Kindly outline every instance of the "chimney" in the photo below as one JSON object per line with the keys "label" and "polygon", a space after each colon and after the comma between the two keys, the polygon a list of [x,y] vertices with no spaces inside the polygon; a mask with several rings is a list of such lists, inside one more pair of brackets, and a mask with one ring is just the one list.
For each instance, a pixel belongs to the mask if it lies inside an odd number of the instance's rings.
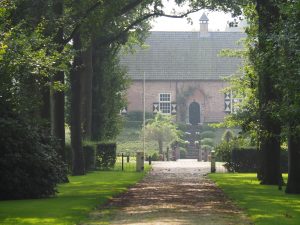
{"label": "chimney", "polygon": [[209,20],[206,14],[204,13],[203,13],[199,20],[200,24],[200,34],[207,34],[208,32],[208,22]]}

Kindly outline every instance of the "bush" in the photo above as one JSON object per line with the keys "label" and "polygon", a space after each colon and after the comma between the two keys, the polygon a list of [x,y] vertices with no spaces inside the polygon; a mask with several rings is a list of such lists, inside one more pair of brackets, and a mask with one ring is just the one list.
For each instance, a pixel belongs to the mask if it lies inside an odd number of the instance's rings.
{"label": "bush", "polygon": [[201,127],[201,129],[203,132],[206,131],[214,131],[217,130],[213,127],[209,126],[209,124],[208,123],[204,123]]}
{"label": "bush", "polygon": [[0,142],[1,146],[0,163],[0,199],[18,199],[39,198],[53,196],[57,192],[56,187],[58,183],[67,181],[67,170],[65,165],[57,154],[58,145],[54,140],[50,138],[39,129],[27,123],[22,119],[9,117],[10,118],[0,118]]}
{"label": "bush", "polygon": [[253,148],[236,148],[232,150],[232,157],[231,162],[227,163],[226,162],[225,168],[226,166],[229,171],[239,172],[244,173],[257,172],[259,168],[258,157],[258,153],[257,149]]}
{"label": "bush", "polygon": [[180,153],[180,159],[184,159],[186,156],[187,150],[185,148],[179,147]]}
{"label": "bush", "polygon": [[232,130],[226,130],[223,134],[222,136],[222,140],[228,142],[234,138],[234,134]]}
{"label": "bush", "polygon": [[97,145],[96,158],[96,167],[98,167],[100,169],[106,169],[113,168],[115,164],[116,160],[116,143],[102,143]]}
{"label": "bush", "polygon": [[201,146],[204,145],[214,146],[214,140],[210,138],[205,138],[200,141],[201,142]]}
{"label": "bush", "polygon": [[159,159],[159,154],[157,152],[153,153],[153,155],[151,156],[151,160],[154,161],[158,161]]}
{"label": "bush", "polygon": [[[231,154],[230,152],[230,157],[228,154],[227,157],[225,167],[231,172],[250,173],[254,173],[258,172],[260,166],[259,163],[259,152],[256,148],[250,147],[246,148],[233,148]],[[281,170],[284,174],[288,172],[288,156],[287,151],[281,151]]]}
{"label": "bush", "polygon": [[201,149],[204,150],[212,151],[213,147],[209,145],[201,145]]}
{"label": "bush", "polygon": [[200,135],[201,139],[207,138],[211,138],[211,139],[215,138],[215,132],[211,131],[204,131],[203,133],[202,131]]}
{"label": "bush", "polygon": [[91,171],[96,169],[96,152],[95,145],[93,144],[85,144],[83,147],[84,156],[85,160],[85,170],[87,171]]}

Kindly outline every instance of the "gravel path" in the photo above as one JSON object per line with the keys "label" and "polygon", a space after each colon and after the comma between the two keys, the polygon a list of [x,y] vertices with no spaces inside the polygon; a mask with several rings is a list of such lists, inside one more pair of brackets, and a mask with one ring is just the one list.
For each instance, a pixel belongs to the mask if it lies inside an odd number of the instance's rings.
{"label": "gravel path", "polygon": [[206,178],[206,174],[210,171],[210,163],[198,162],[195,160],[180,160],[176,162],[154,162],[153,169],[140,183],[129,189],[129,191],[112,200],[104,207],[96,211],[91,214],[91,219],[88,224],[105,224],[102,220],[107,209],[111,212],[109,216],[109,224],[120,224],[127,225],[132,224],[149,225],[168,224],[166,225],[192,224],[219,225],[240,224],[244,225],[251,224],[245,215],[230,202],[219,188],[217,188],[213,182]]}

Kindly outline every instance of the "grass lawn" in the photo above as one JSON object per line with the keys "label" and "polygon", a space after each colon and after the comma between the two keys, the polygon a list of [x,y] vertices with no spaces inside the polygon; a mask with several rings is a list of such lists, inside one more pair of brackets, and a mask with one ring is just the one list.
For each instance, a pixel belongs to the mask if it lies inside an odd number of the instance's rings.
{"label": "grass lawn", "polygon": [[260,185],[256,178],[256,174],[210,174],[209,177],[216,182],[233,201],[247,213],[254,223],[256,225],[296,225],[300,224],[300,195],[288,195],[284,193],[284,186],[283,191],[279,191],[277,186],[270,186]]}
{"label": "grass lawn", "polygon": [[116,171],[102,172],[92,172],[85,176],[70,177],[70,183],[60,185],[58,189],[59,193],[56,197],[44,199],[24,200],[0,201],[0,224],[41,224],[46,225],[51,224],[60,225],[75,224],[87,218],[88,213],[92,211],[97,206],[104,203],[113,196],[125,191],[129,186],[134,184],[142,178],[145,173],[127,172]]}

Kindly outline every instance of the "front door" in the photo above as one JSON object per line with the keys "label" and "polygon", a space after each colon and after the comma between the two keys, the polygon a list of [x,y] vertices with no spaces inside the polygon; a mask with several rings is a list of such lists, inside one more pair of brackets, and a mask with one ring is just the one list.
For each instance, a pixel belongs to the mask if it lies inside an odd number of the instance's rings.
{"label": "front door", "polygon": [[192,102],[189,107],[189,122],[193,125],[198,125],[199,122],[200,124],[200,105],[196,102]]}

